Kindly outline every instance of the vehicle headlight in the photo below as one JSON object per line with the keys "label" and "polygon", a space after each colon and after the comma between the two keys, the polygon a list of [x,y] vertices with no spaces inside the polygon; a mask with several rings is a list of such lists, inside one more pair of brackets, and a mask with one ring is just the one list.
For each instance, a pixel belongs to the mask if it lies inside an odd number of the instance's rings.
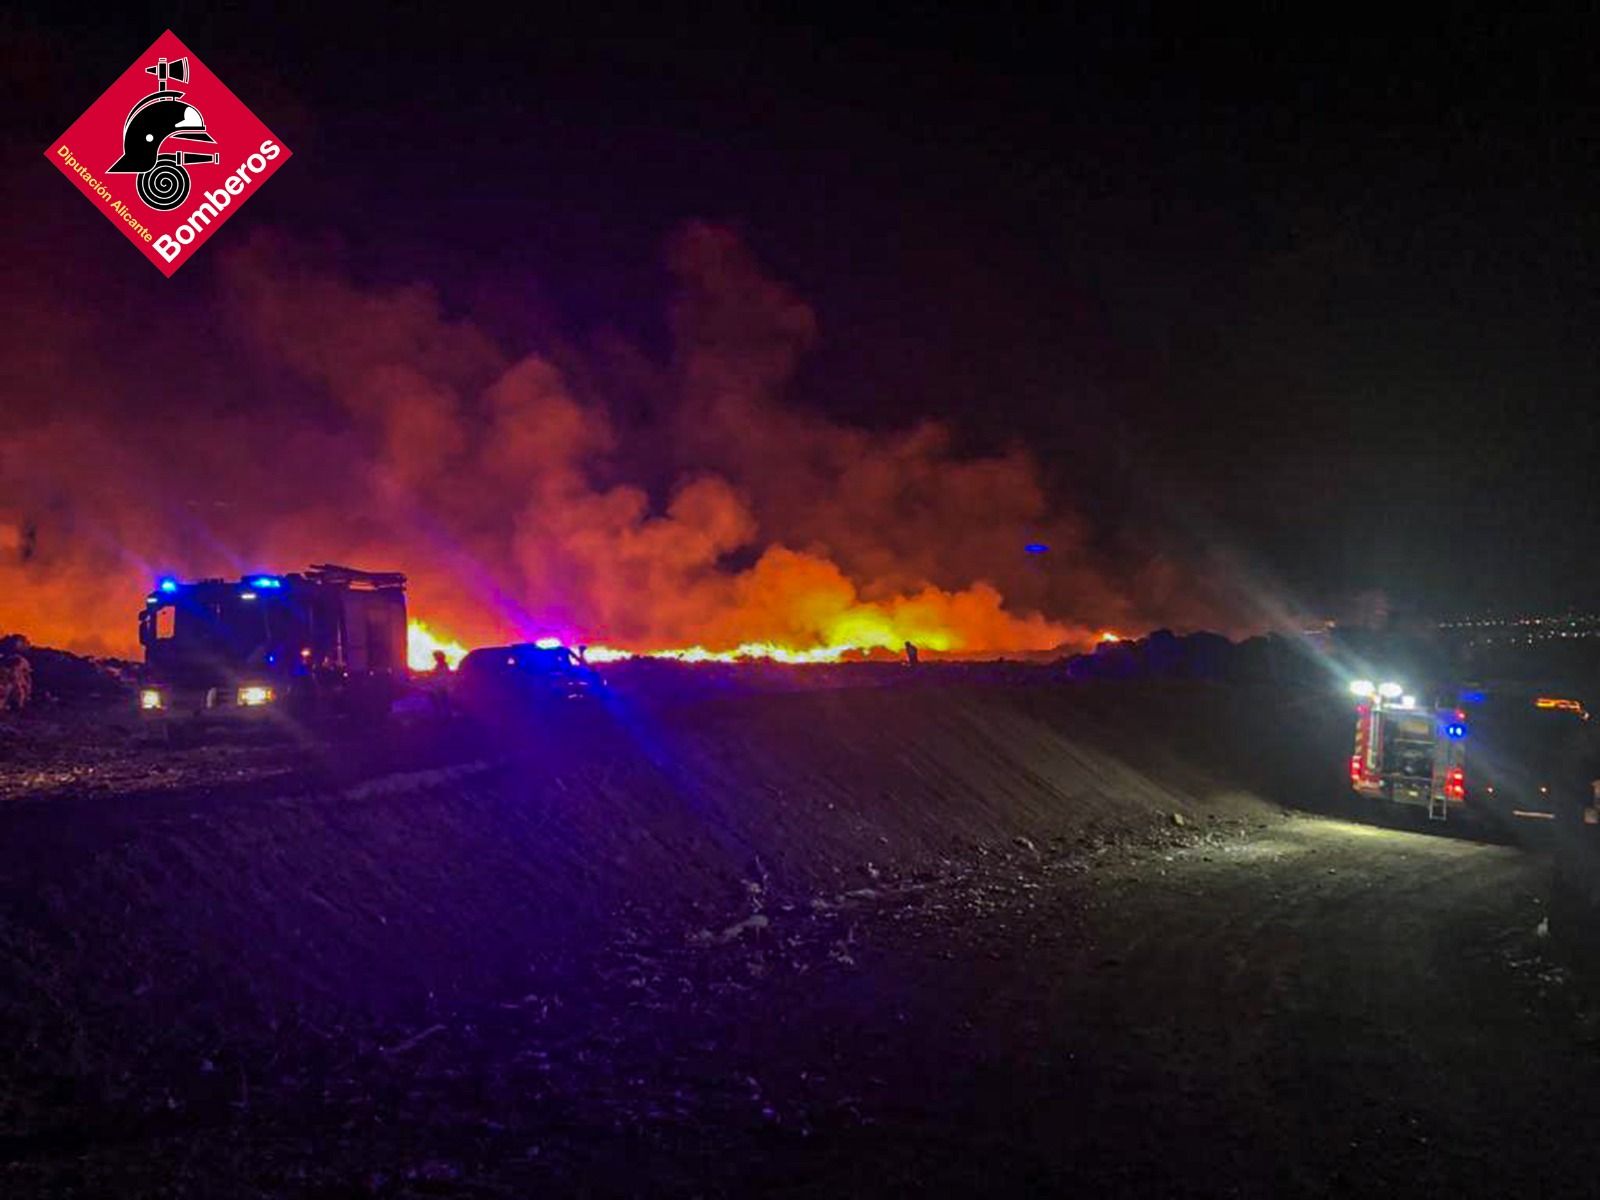
{"label": "vehicle headlight", "polygon": [[163,695],[158,689],[147,688],[141,690],[139,694],[139,705],[142,710],[156,710],[163,707]]}
{"label": "vehicle headlight", "polygon": [[271,688],[263,686],[247,686],[239,689],[237,699],[240,706],[252,707],[265,705],[271,702],[273,698],[273,692]]}

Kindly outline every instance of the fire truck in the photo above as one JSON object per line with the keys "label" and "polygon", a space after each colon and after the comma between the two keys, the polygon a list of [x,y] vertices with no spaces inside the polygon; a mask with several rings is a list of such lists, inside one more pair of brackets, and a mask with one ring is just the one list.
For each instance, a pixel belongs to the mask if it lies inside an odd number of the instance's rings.
{"label": "fire truck", "polygon": [[207,722],[270,722],[276,719],[340,716],[366,721],[386,715],[406,682],[407,613],[404,575],[323,564],[295,574],[250,574],[236,580],[210,579],[184,583],[169,577],[158,580],[139,615],[139,634],[146,665],[138,697],[140,716],[168,731]]}
{"label": "fire truck", "polygon": [[1569,693],[1520,685],[1468,686],[1456,691],[1452,702],[1422,704],[1399,683],[1358,680],[1349,686],[1356,699],[1355,741],[1349,764],[1349,787],[1360,796],[1424,809],[1432,821],[1466,817],[1496,823],[1525,820],[1550,821],[1593,802],[1589,777],[1594,772],[1596,737],[1586,704]]}

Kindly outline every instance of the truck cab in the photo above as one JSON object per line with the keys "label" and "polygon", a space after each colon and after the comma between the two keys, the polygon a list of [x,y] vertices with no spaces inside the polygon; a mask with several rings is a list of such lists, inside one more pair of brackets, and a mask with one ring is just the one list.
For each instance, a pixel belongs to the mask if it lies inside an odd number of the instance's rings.
{"label": "truck cab", "polygon": [[189,720],[269,720],[281,714],[300,718],[327,711],[370,716],[386,710],[406,677],[406,627],[405,576],[327,565],[292,574],[255,573],[235,580],[209,579],[186,583],[164,577],[147,596],[138,621],[145,662],[145,677],[138,696],[143,718],[164,723]]}

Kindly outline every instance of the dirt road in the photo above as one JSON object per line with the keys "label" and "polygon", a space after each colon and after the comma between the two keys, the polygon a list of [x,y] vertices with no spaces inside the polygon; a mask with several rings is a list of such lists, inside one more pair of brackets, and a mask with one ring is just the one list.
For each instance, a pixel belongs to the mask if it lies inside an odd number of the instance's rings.
{"label": "dirt road", "polygon": [[805,1195],[1013,1194],[1314,1195],[1382,1191],[1461,1196],[1589,1191],[1597,1161],[1589,1131],[1600,1086],[1592,1028],[1573,984],[1541,956],[1543,860],[1514,849],[1296,816],[1251,826],[1174,831],[1189,844],[1042,852],[1028,844],[826,896],[752,895],[751,914],[724,927],[667,935],[641,921],[549,989],[453,1013],[424,1028],[280,1030],[269,1047],[227,1046],[205,1061],[166,1065],[161,1105],[90,1112],[76,1129],[12,1137],[0,1152],[7,1195],[462,1195],[592,1194]]}
{"label": "dirt road", "polygon": [[[900,956],[889,977],[909,979],[904,1002],[922,1008],[918,1039],[884,1054],[917,1061],[929,1106],[903,1108],[875,1145],[897,1164],[893,1192],[918,1186],[1024,1193],[1070,1189],[1170,1195],[1336,1194],[1394,1190],[1413,1194],[1492,1195],[1589,1190],[1597,1160],[1582,1129],[1600,1091],[1594,1051],[1571,982],[1541,956],[1543,862],[1518,850],[1301,817],[1245,837],[1117,862],[966,931],[952,971]],[[915,1128],[918,1150],[895,1144]]]}

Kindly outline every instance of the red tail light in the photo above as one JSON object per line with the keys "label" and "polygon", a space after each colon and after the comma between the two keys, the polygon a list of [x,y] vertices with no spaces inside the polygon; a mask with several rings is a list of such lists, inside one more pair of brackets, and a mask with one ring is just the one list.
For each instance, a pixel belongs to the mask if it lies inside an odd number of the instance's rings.
{"label": "red tail light", "polygon": [[1445,797],[1449,800],[1460,801],[1464,800],[1465,794],[1465,786],[1464,769],[1460,767],[1451,767],[1447,773],[1444,788]]}
{"label": "red tail light", "polygon": [[1366,781],[1366,758],[1370,748],[1372,719],[1370,706],[1364,703],[1357,706],[1358,719],[1356,724],[1354,752],[1350,760],[1350,782],[1353,787],[1358,787]]}

